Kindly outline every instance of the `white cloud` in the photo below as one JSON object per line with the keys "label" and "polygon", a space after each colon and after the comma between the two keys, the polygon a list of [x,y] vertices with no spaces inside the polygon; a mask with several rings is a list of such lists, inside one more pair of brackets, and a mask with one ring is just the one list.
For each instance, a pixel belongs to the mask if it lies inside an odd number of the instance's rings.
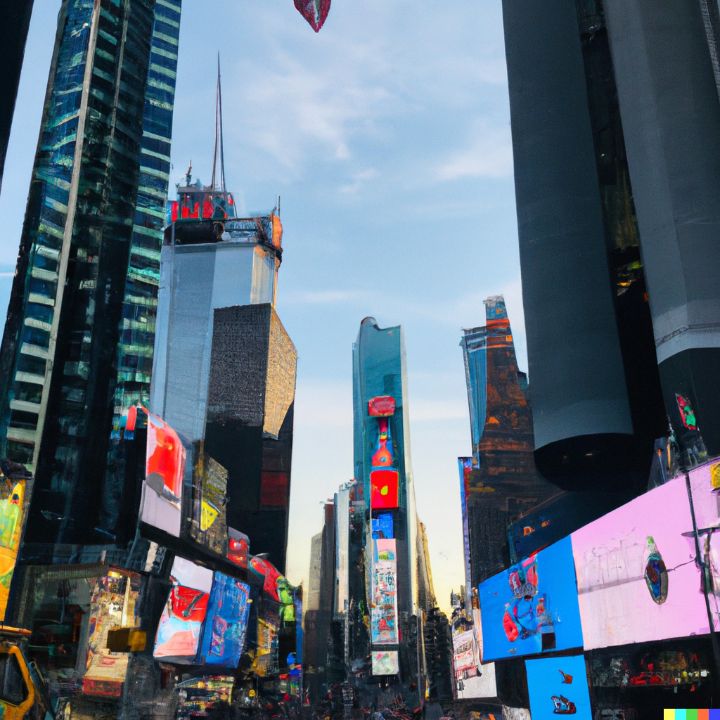
{"label": "white cloud", "polygon": [[485,123],[478,123],[472,132],[471,138],[464,148],[455,152],[448,158],[437,165],[435,172],[435,178],[442,182],[480,178],[503,178],[513,176],[513,160],[511,136],[509,127],[505,128],[494,128]]}
{"label": "white cloud", "polygon": [[339,190],[342,194],[351,195],[357,195],[361,190],[369,181],[374,179],[378,176],[378,172],[373,168],[368,168],[352,174],[350,182],[340,186]]}

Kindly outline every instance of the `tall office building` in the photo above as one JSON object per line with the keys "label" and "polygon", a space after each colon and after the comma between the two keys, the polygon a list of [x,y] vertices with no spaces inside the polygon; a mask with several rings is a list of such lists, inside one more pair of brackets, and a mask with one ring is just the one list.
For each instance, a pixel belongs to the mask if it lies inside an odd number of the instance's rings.
{"label": "tall office building", "polygon": [[1,185],[10,132],[19,82],[23,61],[26,41],[33,4],[33,0],[15,0],[3,8],[3,21],[0,25],[0,61],[3,71],[0,75],[0,185]]}
{"label": "tall office building", "polygon": [[720,391],[713,375],[720,362],[720,291],[716,279],[720,248],[716,242],[720,221],[720,109],[717,80],[717,7],[706,0],[554,0],[540,4],[503,0],[509,81],[523,293],[526,312],[537,465],[544,475],[565,486],[615,483],[641,490],[646,483],[654,439],[667,433],[668,420],[690,463],[720,452]]}
{"label": "tall office building", "polygon": [[160,240],[158,222],[167,185],[168,153],[179,30],[180,0],[64,0],[61,6],[37,152],[2,347],[0,414],[0,451],[35,470],[36,484],[27,533],[28,540],[49,543],[105,543],[108,529],[102,527],[103,503],[112,502],[113,473],[106,470],[114,411],[113,401],[126,386],[134,394],[147,394]]}

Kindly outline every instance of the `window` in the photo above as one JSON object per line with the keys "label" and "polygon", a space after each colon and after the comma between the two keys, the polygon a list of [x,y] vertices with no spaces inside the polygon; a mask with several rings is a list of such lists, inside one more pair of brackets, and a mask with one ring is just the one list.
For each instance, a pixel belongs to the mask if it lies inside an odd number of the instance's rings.
{"label": "window", "polygon": [[0,653],[0,699],[15,705],[20,705],[28,696],[28,690],[22,675],[19,663],[15,654],[7,653]]}

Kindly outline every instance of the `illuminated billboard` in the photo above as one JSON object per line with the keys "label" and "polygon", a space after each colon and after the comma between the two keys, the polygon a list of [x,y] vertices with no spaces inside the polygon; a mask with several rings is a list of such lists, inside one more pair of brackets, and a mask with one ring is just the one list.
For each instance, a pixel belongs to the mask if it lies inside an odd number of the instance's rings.
{"label": "illuminated billboard", "polygon": [[373,510],[382,509],[393,509],[398,507],[399,501],[399,474],[397,470],[391,469],[383,469],[370,471],[371,495],[371,507]]}
{"label": "illuminated billboard", "polygon": [[399,662],[399,655],[398,651],[376,651],[372,652],[371,656],[372,660],[372,675],[376,676],[381,675],[396,675],[400,673]]}
{"label": "illuminated billboard", "polygon": [[198,652],[202,627],[206,617],[213,576],[212,571],[176,556],[171,571],[172,585],[169,596],[159,622],[153,654],[155,658],[182,664],[193,664]]}
{"label": "illuminated billboard", "polygon": [[[685,479],[679,477],[641,496],[573,533],[572,541],[585,649],[591,649],[710,633],[699,571],[696,564],[692,521]],[[718,499],[711,491],[710,465],[692,470],[691,478],[701,551],[711,561],[720,555]],[[720,584],[713,582],[717,592],[714,601],[720,601]]]}
{"label": "illuminated billboard", "polygon": [[371,641],[373,645],[391,645],[398,644],[399,640],[397,621],[398,609],[396,580],[397,576],[396,563],[396,541],[392,539],[372,540],[373,548],[371,599]]}
{"label": "illuminated billboard", "polygon": [[180,536],[182,520],[181,506],[182,498],[182,489],[189,447],[185,446],[176,432],[164,420],[149,412],[147,427],[146,476],[143,485],[141,516],[143,522],[176,537]]}
{"label": "illuminated billboard", "polygon": [[226,519],[226,503],[228,472],[224,467],[204,452],[204,448],[199,444],[193,471],[193,514],[190,526],[190,535],[197,542],[221,556],[225,555],[228,543],[228,531]]}
{"label": "illuminated billboard", "polygon": [[249,586],[237,579],[215,572],[208,607],[206,620],[200,644],[198,663],[236,669],[244,648],[250,607],[249,600]]}
{"label": "illuminated billboard", "polygon": [[9,592],[14,572],[31,492],[32,476],[24,471],[24,467],[17,466],[13,463],[7,463],[0,472],[0,621],[4,620],[7,607]]}
{"label": "illuminated billboard", "polygon": [[525,661],[531,713],[532,720],[555,720],[558,715],[571,715],[576,720],[592,720],[592,716],[585,660],[583,654],[574,656],[554,657]]}
{"label": "illuminated billboard", "polygon": [[90,605],[89,632],[87,645],[86,669],[82,681],[83,695],[102,697],[121,697],[123,685],[127,675],[129,656],[128,652],[113,652],[108,649],[108,634],[110,630],[119,627],[135,627],[140,625],[140,619],[136,613],[136,602],[139,594],[141,579],[140,575],[122,570],[110,569],[106,575],[98,578],[92,593]]}
{"label": "illuminated billboard", "polygon": [[493,660],[552,651],[582,647],[583,643],[570,538],[566,538],[481,583],[479,590],[484,648],[484,660]]}

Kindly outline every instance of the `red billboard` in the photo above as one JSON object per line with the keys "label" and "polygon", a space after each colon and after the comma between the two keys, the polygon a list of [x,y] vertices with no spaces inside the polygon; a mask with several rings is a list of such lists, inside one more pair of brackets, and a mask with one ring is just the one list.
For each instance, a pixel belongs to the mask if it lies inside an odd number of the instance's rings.
{"label": "red billboard", "polygon": [[373,510],[378,509],[394,509],[398,507],[399,503],[399,474],[397,470],[391,469],[383,469],[370,471],[371,497],[371,507]]}

